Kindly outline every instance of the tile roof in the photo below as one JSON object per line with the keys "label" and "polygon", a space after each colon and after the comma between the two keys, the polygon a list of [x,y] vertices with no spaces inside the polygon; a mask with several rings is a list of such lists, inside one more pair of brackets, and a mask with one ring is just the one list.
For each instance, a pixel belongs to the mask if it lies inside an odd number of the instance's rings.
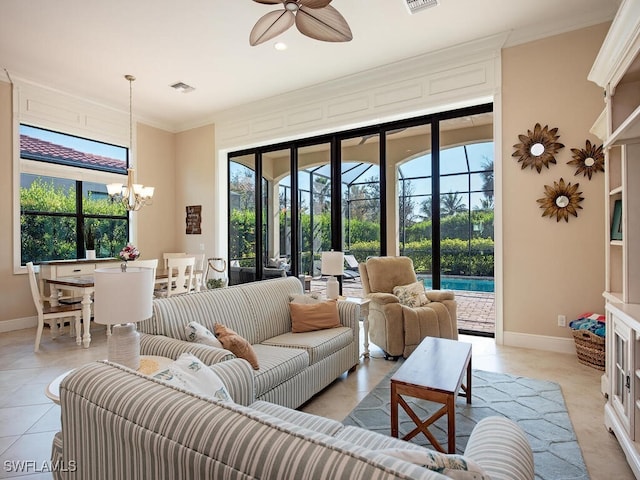
{"label": "tile roof", "polygon": [[22,134],[20,136],[20,143],[21,157],[23,158],[60,163],[67,163],[83,164],[88,166],[103,167],[126,170],[126,162],[121,160],[83,152]]}

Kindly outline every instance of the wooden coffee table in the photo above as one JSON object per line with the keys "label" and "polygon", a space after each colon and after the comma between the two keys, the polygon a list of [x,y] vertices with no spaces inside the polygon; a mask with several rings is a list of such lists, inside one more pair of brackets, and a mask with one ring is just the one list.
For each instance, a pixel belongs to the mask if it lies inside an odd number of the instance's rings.
{"label": "wooden coffee table", "polygon": [[[472,377],[471,356],[471,344],[445,339],[426,337],[391,378],[391,435],[398,438],[398,405],[401,405],[416,425],[415,429],[408,433],[403,439],[408,440],[422,432],[437,450],[444,453],[456,453],[455,437],[455,405],[457,395],[466,397],[466,403],[471,404],[471,383]],[[422,421],[402,396],[412,397],[443,404],[441,408],[426,420]],[[427,428],[446,413],[448,420],[448,452],[444,450],[433,434]],[[466,371],[466,384],[462,383]]]}

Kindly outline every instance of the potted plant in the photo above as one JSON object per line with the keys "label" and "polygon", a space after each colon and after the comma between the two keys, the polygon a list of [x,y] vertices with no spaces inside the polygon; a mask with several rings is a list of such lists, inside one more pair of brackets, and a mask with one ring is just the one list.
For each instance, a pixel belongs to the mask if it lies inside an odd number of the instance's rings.
{"label": "potted plant", "polygon": [[212,278],[207,280],[206,284],[208,289],[223,288],[225,285],[224,279],[218,278]]}
{"label": "potted plant", "polygon": [[86,259],[96,259],[95,240],[95,233],[92,225],[87,225],[85,229],[85,237]]}

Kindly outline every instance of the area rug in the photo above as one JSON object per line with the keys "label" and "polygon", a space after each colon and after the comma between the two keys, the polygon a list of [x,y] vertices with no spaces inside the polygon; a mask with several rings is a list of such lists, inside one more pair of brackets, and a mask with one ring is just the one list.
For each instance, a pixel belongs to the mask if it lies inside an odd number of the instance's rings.
{"label": "area rug", "polygon": [[[473,369],[472,390],[472,404],[468,405],[465,398],[459,396],[456,407],[456,446],[458,453],[463,453],[470,434],[477,422],[483,418],[495,415],[506,417],[516,421],[526,433],[533,450],[536,480],[589,480],[584,461],[566,407],[560,387],[557,383]],[[344,420],[342,424],[358,426],[390,436],[390,384],[391,372],[364,398]],[[440,408],[439,404],[411,398],[406,398],[415,412],[424,420]],[[446,416],[442,416],[430,429],[442,445],[447,445],[446,426]],[[400,436],[404,436],[416,426],[400,406],[399,408],[399,424]],[[420,433],[410,441],[430,448],[429,441]]]}

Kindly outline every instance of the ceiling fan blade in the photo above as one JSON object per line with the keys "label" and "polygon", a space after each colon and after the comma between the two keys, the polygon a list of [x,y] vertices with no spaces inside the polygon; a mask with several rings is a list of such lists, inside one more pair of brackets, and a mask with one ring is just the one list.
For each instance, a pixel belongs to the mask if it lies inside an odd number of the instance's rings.
{"label": "ceiling fan blade", "polygon": [[295,16],[292,12],[285,10],[277,10],[279,11],[270,12],[259,19],[253,28],[250,34],[250,45],[254,46],[267,41],[279,35],[292,26],[295,20]]}
{"label": "ceiling fan blade", "polygon": [[264,4],[276,4],[283,3],[283,0],[253,0],[257,3]]}
{"label": "ceiling fan blade", "polygon": [[316,9],[327,7],[332,0],[299,0],[299,4],[302,6],[309,8]]}
{"label": "ceiling fan blade", "polygon": [[319,9],[312,9],[305,7],[301,7],[296,14],[295,21],[297,27],[300,32],[307,36],[318,40],[332,42],[346,42],[352,40],[352,33],[345,19],[336,9],[329,5]]}

